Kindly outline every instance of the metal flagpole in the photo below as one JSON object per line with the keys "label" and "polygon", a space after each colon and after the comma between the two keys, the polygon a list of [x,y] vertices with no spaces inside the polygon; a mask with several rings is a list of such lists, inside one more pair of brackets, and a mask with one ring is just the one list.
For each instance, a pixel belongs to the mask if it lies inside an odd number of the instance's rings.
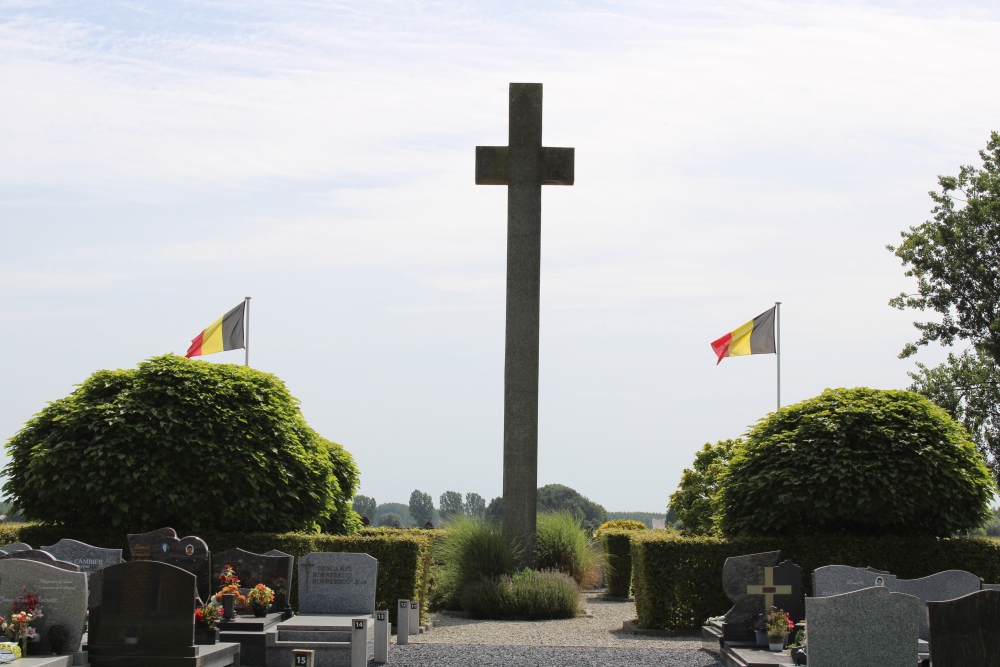
{"label": "metal flagpole", "polygon": [[775,324],[776,346],[777,388],[777,407],[780,411],[781,404],[780,391],[780,308],[781,302],[775,302]]}
{"label": "metal flagpole", "polygon": [[247,296],[245,299],[245,311],[244,315],[245,325],[245,339],[244,343],[245,353],[245,365],[249,366],[249,310],[251,297]]}

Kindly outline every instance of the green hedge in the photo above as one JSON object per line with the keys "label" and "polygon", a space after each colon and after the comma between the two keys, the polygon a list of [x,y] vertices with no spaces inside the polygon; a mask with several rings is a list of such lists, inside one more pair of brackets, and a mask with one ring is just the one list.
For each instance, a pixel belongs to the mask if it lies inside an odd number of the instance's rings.
{"label": "green hedge", "polygon": [[[348,536],[293,533],[220,533],[201,530],[198,534],[214,553],[237,547],[255,553],[265,553],[273,548],[298,558],[311,552],[346,552],[367,553],[378,560],[379,569],[376,593],[376,608],[389,610],[391,622],[395,623],[397,600],[420,598],[422,612],[426,612],[430,583],[430,544],[436,531],[420,530],[363,529],[360,533]],[[84,531],[42,524],[0,524],[0,545],[20,541],[36,547],[54,544],[61,538],[73,539],[95,546],[107,548],[121,548],[127,560],[129,552],[126,535],[116,531]],[[290,595],[290,603],[297,608],[297,564]]]}
{"label": "green hedge", "polygon": [[637,531],[614,529],[607,529],[601,532],[600,537],[606,556],[605,578],[608,586],[607,596],[625,598],[629,597],[632,573],[631,536],[637,533]]}
{"label": "green hedge", "polygon": [[708,537],[695,538],[672,535],[658,535],[654,532],[635,532],[630,534],[634,589],[639,627],[676,630],[695,630],[709,617],[723,614],[732,606],[722,589],[722,568],[727,557],[777,550],[781,551],[780,560],[790,559],[803,568],[803,586],[807,595],[811,594],[811,574],[816,568],[836,564],[883,569],[905,579],[918,578],[949,569],[967,570],[981,577],[988,583],[1000,583],[1000,542],[979,538],[857,537],[722,538]]}

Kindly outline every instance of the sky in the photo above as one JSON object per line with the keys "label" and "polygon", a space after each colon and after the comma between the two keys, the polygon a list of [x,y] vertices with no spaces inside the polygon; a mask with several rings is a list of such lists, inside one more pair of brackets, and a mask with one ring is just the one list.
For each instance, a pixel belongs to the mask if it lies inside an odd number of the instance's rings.
{"label": "sky", "polygon": [[[612,511],[661,511],[701,444],[740,435],[776,406],[774,355],[730,358],[718,365],[708,343],[781,301],[781,399],[786,406],[834,387],[905,388],[915,361],[896,358],[921,315],[890,309],[888,299],[915,286],[886,245],[928,218],[937,177],[973,163],[1000,121],[995,65],[1000,61],[1000,10],[993,3],[708,1],[408,2],[41,2],[0,0],[0,433],[6,440],[35,414],[100,368],[129,368],[154,355],[185,352],[191,337],[250,295],[250,364],[284,380],[313,428],[352,452],[361,470],[361,492],[381,502],[406,502],[412,490],[501,495],[506,187],[474,185],[474,146],[506,144],[508,83],[544,83],[544,145],[576,147],[575,185],[543,187],[538,484],[565,483]],[[243,363],[242,350],[205,357],[208,362]],[[916,359],[936,364],[946,351],[929,348]]]}

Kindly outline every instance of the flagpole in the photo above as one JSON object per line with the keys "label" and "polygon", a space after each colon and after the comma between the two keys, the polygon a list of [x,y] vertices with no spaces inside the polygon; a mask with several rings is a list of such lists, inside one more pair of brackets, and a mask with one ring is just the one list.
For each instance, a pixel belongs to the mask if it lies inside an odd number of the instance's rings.
{"label": "flagpole", "polygon": [[780,308],[781,302],[775,302],[775,320],[776,342],[776,365],[777,371],[776,375],[777,401],[777,407],[780,411],[781,405],[780,363]]}
{"label": "flagpole", "polygon": [[251,297],[247,296],[245,299],[245,311],[244,315],[245,323],[245,339],[244,343],[245,353],[245,365],[249,366],[249,326],[250,322],[249,317],[250,301]]}

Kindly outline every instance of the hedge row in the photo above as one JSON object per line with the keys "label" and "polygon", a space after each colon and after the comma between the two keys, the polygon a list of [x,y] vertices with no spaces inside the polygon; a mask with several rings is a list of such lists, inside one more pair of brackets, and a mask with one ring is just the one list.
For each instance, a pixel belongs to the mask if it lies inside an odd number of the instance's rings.
{"label": "hedge row", "polygon": [[918,578],[949,569],[965,570],[980,576],[988,583],[1000,583],[1000,542],[979,538],[859,537],[720,538],[706,537],[698,538],[658,534],[654,532],[637,532],[630,535],[633,572],[633,593],[635,598],[639,625],[645,629],[696,630],[710,617],[724,614],[732,606],[722,589],[722,570],[726,557],[780,550],[780,560],[790,559],[803,568],[803,586],[806,594],[811,595],[811,573],[821,566],[838,564],[881,569],[907,579]]}
{"label": "hedge row", "polygon": [[[286,533],[221,533],[201,530],[198,534],[215,553],[237,547],[250,552],[262,554],[274,548],[298,558],[311,552],[346,552],[367,553],[379,561],[376,593],[376,609],[389,609],[391,621],[395,624],[397,600],[419,598],[425,613],[430,585],[430,547],[432,530],[363,529],[359,534],[345,536],[318,534]],[[82,531],[71,528],[41,524],[0,524],[0,545],[21,541],[35,547],[52,545],[62,538],[74,539],[98,547],[121,549],[127,561],[129,552],[126,535],[116,531]],[[295,573],[290,593],[290,604],[297,609],[297,591],[298,577]]]}
{"label": "hedge row", "polygon": [[608,588],[607,596],[625,598],[629,597],[632,575],[632,561],[630,536],[636,534],[636,531],[613,529],[601,531],[600,538],[606,555],[605,578]]}

